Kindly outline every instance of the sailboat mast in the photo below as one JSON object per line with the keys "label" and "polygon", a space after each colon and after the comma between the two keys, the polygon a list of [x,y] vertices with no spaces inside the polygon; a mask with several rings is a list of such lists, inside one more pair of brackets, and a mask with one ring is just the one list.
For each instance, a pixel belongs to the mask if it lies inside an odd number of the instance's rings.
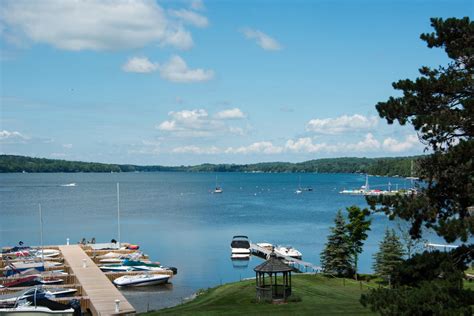
{"label": "sailboat mast", "polygon": [[43,228],[42,211],[41,204],[39,203],[38,205],[39,209],[40,227],[40,236],[41,254],[42,254],[41,256],[43,264],[43,268],[44,266],[44,253],[43,236]]}
{"label": "sailboat mast", "polygon": [[117,181],[117,212],[118,230],[118,245],[120,249],[121,236],[120,223],[120,195],[119,184]]}
{"label": "sailboat mast", "polygon": [[367,192],[369,190],[368,175],[367,173],[366,175],[366,179],[365,188]]}

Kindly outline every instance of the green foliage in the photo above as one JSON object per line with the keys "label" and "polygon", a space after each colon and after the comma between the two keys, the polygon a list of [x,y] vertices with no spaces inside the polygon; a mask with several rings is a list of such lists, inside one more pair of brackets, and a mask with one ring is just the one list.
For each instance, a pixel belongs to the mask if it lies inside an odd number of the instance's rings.
{"label": "green foliage", "polygon": [[421,237],[422,225],[432,228],[449,243],[459,238],[464,241],[474,234],[474,217],[469,214],[467,207],[474,205],[474,168],[473,163],[474,149],[474,23],[467,17],[461,19],[451,18],[444,20],[440,18],[430,19],[435,32],[421,35],[421,39],[425,41],[430,49],[435,47],[444,49],[451,61],[448,65],[437,69],[422,67],[419,71],[422,76],[415,80],[405,79],[394,83],[393,87],[404,94],[398,98],[391,97],[385,102],[379,102],[376,106],[380,116],[390,124],[396,121],[403,125],[408,123],[412,125],[427,148],[432,150],[433,154],[418,160],[418,174],[427,184],[418,195],[408,196],[388,196],[368,199],[373,209],[378,204],[383,205],[380,209],[391,216],[409,220],[412,224],[410,232],[415,239]]}
{"label": "green foliage", "polygon": [[362,295],[361,302],[364,306],[370,305],[372,310],[384,315],[472,315],[472,306],[474,302],[474,292],[463,287],[463,271],[467,268],[467,264],[474,259],[474,246],[462,246],[448,253],[436,251],[417,254],[397,266],[393,273],[393,289],[380,289],[372,290],[367,294]]}
{"label": "green foliage", "polygon": [[358,256],[362,251],[364,242],[368,236],[366,232],[370,230],[371,220],[366,218],[370,216],[370,212],[367,208],[361,209],[354,205],[347,208],[346,209],[348,213],[348,218],[349,222],[346,226],[347,228],[353,257],[354,267],[354,271],[357,275],[357,270]]}
{"label": "green foliage", "polygon": [[331,228],[331,233],[328,237],[328,241],[326,244],[324,249],[321,254],[321,264],[325,273],[333,274],[339,276],[353,276],[353,270],[352,265],[353,261],[352,256],[353,252],[349,235],[349,231],[347,227],[341,211],[339,210],[336,215],[334,222],[335,222],[335,226]]}
{"label": "green foliage", "polygon": [[147,166],[125,165],[105,164],[47,159],[8,155],[0,155],[0,172],[20,172],[24,171],[29,172],[142,172],[165,171],[204,172],[263,172],[268,173],[291,172],[352,173],[367,173],[377,175],[395,176],[393,175],[410,176],[410,163],[418,157],[381,158],[340,158],[312,160],[299,163],[292,163],[280,162],[249,164],[244,165],[230,164],[204,164],[193,166],[177,166],[173,167],[161,166]]}
{"label": "green foliage", "polygon": [[373,290],[368,294],[363,294],[360,301],[363,306],[370,306],[372,311],[376,311],[382,315],[398,316],[427,315],[451,315],[455,316],[464,315],[472,315],[472,309],[469,305],[474,303],[472,293],[472,291],[464,291],[458,288],[453,288],[449,282],[437,280],[430,282],[421,282],[419,287],[416,288],[403,286],[395,289],[379,289]]}
{"label": "green foliage", "polygon": [[397,267],[403,260],[404,251],[403,250],[403,246],[400,241],[393,229],[387,229],[385,232],[384,238],[379,246],[379,250],[374,256],[375,261],[373,266],[374,272],[384,278],[386,278],[390,281],[394,272]]}

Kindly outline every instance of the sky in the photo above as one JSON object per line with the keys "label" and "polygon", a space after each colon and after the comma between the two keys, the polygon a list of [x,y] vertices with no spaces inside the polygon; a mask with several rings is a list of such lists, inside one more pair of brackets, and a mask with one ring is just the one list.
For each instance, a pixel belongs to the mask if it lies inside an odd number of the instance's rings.
{"label": "sky", "polygon": [[472,17],[474,6],[471,1],[412,1],[365,0],[357,1],[278,0],[274,1],[210,0],[155,1],[151,0],[70,0],[1,0],[0,16],[0,153],[59,159],[134,164],[186,165],[204,163],[248,163],[268,161],[286,161],[295,162],[328,157],[384,157],[422,154],[424,148],[412,126],[389,125],[378,116],[374,105],[400,93],[390,85],[400,79],[416,79],[420,65],[435,67],[450,62],[442,49],[428,49],[419,38],[421,33],[432,32],[429,17]]}

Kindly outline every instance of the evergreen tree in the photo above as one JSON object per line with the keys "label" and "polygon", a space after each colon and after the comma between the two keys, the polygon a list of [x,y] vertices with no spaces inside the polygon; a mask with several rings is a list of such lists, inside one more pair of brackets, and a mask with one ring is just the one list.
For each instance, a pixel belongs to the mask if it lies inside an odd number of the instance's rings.
{"label": "evergreen tree", "polygon": [[347,208],[349,222],[346,226],[348,230],[349,235],[349,239],[351,246],[353,258],[354,268],[354,272],[357,279],[357,270],[358,256],[362,251],[364,242],[368,236],[366,232],[370,230],[371,220],[366,218],[370,215],[370,211],[367,209],[361,209],[354,205]]}
{"label": "evergreen tree", "polygon": [[379,199],[368,199],[373,208],[378,202],[383,205],[382,209],[393,218],[399,217],[412,223],[410,232],[413,237],[420,238],[423,225],[434,230],[448,242],[453,242],[459,238],[465,242],[474,235],[474,218],[467,209],[474,204],[474,170],[473,165],[474,145],[474,22],[470,22],[469,16],[461,19],[451,18],[444,20],[440,18],[431,18],[431,24],[436,32],[421,35],[421,39],[426,42],[429,48],[443,48],[451,61],[448,65],[435,68],[421,67],[419,71],[421,76],[414,80],[406,79],[392,83],[395,89],[400,90],[399,97],[391,97],[385,102],[379,102],[376,106],[379,115],[392,125],[396,120],[402,125],[411,124],[426,147],[432,154],[418,161],[418,175],[426,185],[421,188],[419,194],[408,196],[384,196]]}
{"label": "evergreen tree", "polygon": [[338,276],[352,276],[353,272],[352,265],[352,251],[349,237],[349,233],[343,216],[341,211],[339,210],[336,215],[335,220],[335,226],[330,228],[332,233],[328,236],[328,241],[326,244],[324,249],[321,254],[321,264],[324,271],[326,273],[334,274]]}
{"label": "evergreen tree", "polygon": [[386,229],[383,241],[379,244],[379,250],[374,256],[375,261],[373,266],[374,272],[384,278],[387,278],[390,284],[390,282],[393,274],[398,265],[403,261],[403,254],[404,256],[403,246],[400,241],[394,230],[390,229],[392,230]]}

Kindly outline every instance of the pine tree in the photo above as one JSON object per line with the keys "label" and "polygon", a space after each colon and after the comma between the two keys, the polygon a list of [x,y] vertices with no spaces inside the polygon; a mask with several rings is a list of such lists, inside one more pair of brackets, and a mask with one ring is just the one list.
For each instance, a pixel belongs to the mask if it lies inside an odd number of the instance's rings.
{"label": "pine tree", "polygon": [[354,269],[354,273],[357,280],[358,262],[358,257],[360,253],[362,253],[364,241],[366,240],[368,236],[366,232],[370,230],[371,220],[366,218],[370,215],[370,211],[366,208],[362,210],[358,207],[354,205],[347,208],[349,222],[346,226],[348,230],[351,247],[353,257]]}
{"label": "pine tree", "polygon": [[383,277],[388,279],[389,283],[392,275],[395,269],[403,260],[404,253],[403,246],[398,237],[393,229],[387,229],[385,233],[383,241],[379,244],[379,251],[374,256],[375,261],[373,267],[375,273]]}
{"label": "pine tree", "polygon": [[326,244],[324,249],[321,254],[321,264],[324,271],[326,273],[334,274],[338,276],[352,276],[353,272],[352,265],[352,252],[349,238],[349,234],[342,212],[339,210],[335,218],[335,227],[331,227],[331,233],[328,237],[328,241]]}

